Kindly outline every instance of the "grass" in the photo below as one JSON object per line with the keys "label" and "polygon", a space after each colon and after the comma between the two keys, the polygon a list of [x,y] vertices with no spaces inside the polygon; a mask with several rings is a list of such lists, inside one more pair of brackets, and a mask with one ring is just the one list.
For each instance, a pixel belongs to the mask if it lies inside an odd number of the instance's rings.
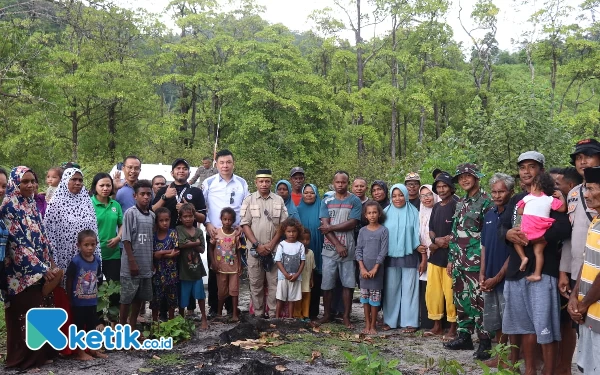
{"label": "grass", "polygon": [[166,354],[160,355],[160,359],[156,359],[154,358],[150,359],[149,364],[153,366],[171,366],[184,364],[185,362],[184,360],[180,358],[179,354],[175,353],[168,353]]}
{"label": "grass", "polygon": [[[320,327],[320,333],[306,332],[287,336],[287,343],[274,347],[269,347],[265,349],[275,355],[292,360],[306,361],[311,359],[313,351],[320,352],[322,358],[339,363],[348,362],[342,353],[347,352],[357,356],[360,353],[359,340],[343,326],[332,324],[325,324]],[[377,338],[373,338],[370,345],[377,346],[381,344],[381,339]]]}
{"label": "grass", "polygon": [[6,351],[6,329],[5,314],[4,303],[0,301],[0,353],[5,353]]}

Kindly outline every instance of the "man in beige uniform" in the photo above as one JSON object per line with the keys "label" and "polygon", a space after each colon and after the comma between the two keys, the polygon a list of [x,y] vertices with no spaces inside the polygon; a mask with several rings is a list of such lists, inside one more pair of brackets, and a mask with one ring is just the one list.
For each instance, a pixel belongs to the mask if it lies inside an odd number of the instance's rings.
{"label": "man in beige uniform", "polygon": [[255,316],[264,317],[264,281],[266,276],[269,291],[267,302],[271,316],[275,316],[276,307],[277,269],[271,260],[271,268],[267,272],[258,255],[263,257],[274,256],[277,245],[280,239],[279,224],[289,216],[282,198],[271,192],[272,180],[271,170],[261,169],[257,171],[255,181],[258,191],[251,194],[244,199],[241,208],[241,225],[247,240],[248,248],[256,248],[256,255],[252,251],[248,252],[247,261],[251,295]]}

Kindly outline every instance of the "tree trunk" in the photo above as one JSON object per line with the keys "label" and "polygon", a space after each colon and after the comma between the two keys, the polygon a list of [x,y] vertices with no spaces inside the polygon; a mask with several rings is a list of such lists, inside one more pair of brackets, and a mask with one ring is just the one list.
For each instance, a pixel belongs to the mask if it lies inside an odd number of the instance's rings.
{"label": "tree trunk", "polygon": [[[364,72],[364,66],[361,31],[361,0],[356,0],[357,10],[357,26],[355,30],[355,38],[357,50],[356,54],[357,56],[357,90],[359,91],[363,88]],[[359,161],[361,159],[365,151],[364,138],[362,135],[357,138],[357,149]],[[361,125],[364,124],[364,118],[361,112],[358,117],[357,125]]]}
{"label": "tree trunk", "polygon": [[[71,125],[71,132],[72,152],[71,161],[76,162],[78,157],[78,118],[77,111],[73,109],[70,113]],[[73,102],[76,103],[76,101]]]}
{"label": "tree trunk", "polygon": [[420,118],[419,133],[418,138],[418,142],[421,143],[423,141],[424,135],[425,118],[426,114],[425,115],[425,110],[424,106],[421,106],[420,109],[420,114],[421,112]]}
{"label": "tree trunk", "polygon": [[408,118],[408,114],[404,114],[404,124],[403,122],[404,127],[404,131],[403,138],[404,144],[403,149],[404,147],[403,153],[406,157],[408,148],[407,147],[407,136]]}
{"label": "tree trunk", "polygon": [[192,147],[195,140],[197,124],[196,118],[197,112],[197,105],[198,97],[197,88],[194,84],[192,87],[191,102],[191,107],[192,111],[191,118],[191,130],[192,134],[190,139],[187,145],[188,147]]}
{"label": "tree trunk", "polygon": [[394,100],[392,101],[391,126],[391,140],[390,144],[391,158],[392,164],[396,164],[396,137],[397,137],[396,133],[397,125],[397,112],[396,101]]}
{"label": "tree trunk", "polygon": [[436,133],[436,139],[440,137],[441,133],[440,125],[439,112],[439,106],[437,102],[434,102],[433,111],[434,109],[434,117]]}
{"label": "tree trunk", "polygon": [[109,138],[108,147],[110,158],[111,163],[114,164],[116,160],[116,128],[117,124],[116,115],[116,109],[118,102],[115,98],[115,101],[108,106],[108,115],[107,113],[108,121],[108,126]]}

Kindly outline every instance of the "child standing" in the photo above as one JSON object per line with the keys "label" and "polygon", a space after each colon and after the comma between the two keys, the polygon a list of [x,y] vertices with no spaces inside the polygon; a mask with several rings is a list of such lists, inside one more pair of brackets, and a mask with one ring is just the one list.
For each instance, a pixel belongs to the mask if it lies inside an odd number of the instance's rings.
{"label": "child standing", "polygon": [[192,296],[197,300],[200,308],[201,316],[201,328],[207,330],[208,326],[205,308],[205,295],[204,286],[202,278],[206,275],[206,271],[199,255],[205,252],[205,243],[202,231],[194,225],[195,209],[191,203],[183,203],[179,210],[179,217],[182,225],[177,226],[177,231],[179,238],[179,246],[181,253],[179,258],[180,280],[180,314],[183,314],[184,309],[188,307]]}
{"label": "child standing", "polygon": [[[136,329],[137,319],[142,301],[152,301],[152,284],[153,234],[155,214],[149,210],[149,206],[152,193],[152,186],[149,180],[139,180],[133,185],[135,204],[124,213],[122,237],[124,247],[121,258],[120,282],[121,286],[120,311],[120,324],[125,325],[129,320],[132,330]],[[144,340],[141,335],[139,340]]]}
{"label": "child standing", "polygon": [[239,322],[238,310],[239,280],[242,271],[239,250],[239,237],[233,229],[233,225],[236,220],[236,213],[232,208],[226,207],[221,212],[220,217],[223,227],[217,230],[217,235],[211,239],[211,243],[209,246],[209,254],[213,268],[217,275],[218,297],[218,301],[217,316],[221,316],[223,305],[228,296],[232,296],[232,322]]}
{"label": "child standing", "polygon": [[381,304],[381,292],[384,285],[383,264],[388,252],[388,229],[382,225],[384,221],[383,211],[380,205],[375,201],[369,201],[364,204],[363,215],[368,220],[368,225],[360,229],[358,237],[355,255],[355,259],[359,262],[360,274],[360,290],[361,296],[360,301],[363,305],[366,326],[362,333],[366,334],[377,334],[376,323],[378,311]]}
{"label": "child standing", "polygon": [[[77,246],[80,252],[71,261],[67,268],[66,289],[69,294],[71,305],[71,313],[73,317],[73,322],[79,331],[89,332],[91,330],[95,330],[98,323],[97,302],[98,284],[102,281],[101,264],[101,260],[94,255],[97,244],[97,236],[95,232],[91,230],[84,230],[78,233],[77,242]],[[78,349],[77,359],[82,360],[90,360],[94,357],[99,358],[107,358],[107,355],[94,350],[89,350],[90,356],[84,350]]]}
{"label": "child standing", "polygon": [[180,252],[178,248],[178,238],[177,231],[169,228],[171,217],[170,210],[164,207],[160,207],[155,211],[156,221],[156,230],[153,243],[154,243],[153,255],[154,261],[154,274],[152,278],[153,284],[153,298],[150,304],[153,321],[158,321],[158,317],[161,303],[165,300],[168,311],[168,320],[174,319],[174,315],[175,309],[178,305],[177,297],[178,293],[177,286],[179,279],[177,267],[177,258]]}
{"label": "child standing", "polygon": [[46,202],[49,203],[58,187],[62,177],[63,171],[61,168],[56,167],[48,170],[46,177],[47,190],[45,196]]}
{"label": "child standing", "polygon": [[302,273],[301,289],[302,293],[302,299],[294,304],[293,318],[298,318],[305,321],[309,321],[309,312],[311,296],[311,289],[314,283],[313,276],[313,272],[316,266],[315,263],[314,253],[309,247],[311,236],[310,231],[307,227],[303,229],[302,243],[305,249],[305,264]]}
{"label": "child standing", "polygon": [[280,317],[285,302],[288,302],[288,311],[293,311],[290,302],[300,301],[302,298],[302,290],[301,288],[302,274],[305,264],[305,249],[303,244],[297,240],[303,232],[303,228],[300,222],[296,219],[292,218],[287,218],[279,227],[284,230],[285,240],[279,243],[274,260],[278,268],[278,281],[276,295],[277,300],[276,313],[276,318]]}
{"label": "child standing", "polygon": [[[549,217],[552,210],[559,212],[566,212],[566,205],[565,200],[561,193],[555,190],[555,183],[550,174],[543,172],[538,175],[534,178],[531,186],[530,193],[517,203],[517,214],[522,215],[521,220],[521,229],[526,235],[528,239],[532,244],[536,260],[534,273],[525,278],[531,282],[541,280],[541,274],[544,261],[544,250],[546,243],[544,239],[544,235],[547,229],[551,227],[555,219]],[[525,256],[524,247],[520,244],[514,244],[514,247],[521,259],[520,271],[525,271],[529,259]]]}

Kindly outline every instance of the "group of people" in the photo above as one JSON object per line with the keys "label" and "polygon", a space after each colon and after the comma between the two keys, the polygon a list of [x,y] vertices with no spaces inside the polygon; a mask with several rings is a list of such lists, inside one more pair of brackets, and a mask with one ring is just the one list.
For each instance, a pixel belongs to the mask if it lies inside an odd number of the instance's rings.
{"label": "group of people", "polygon": [[[37,177],[31,169],[21,166],[8,173],[0,169],[0,256],[4,256],[0,288],[5,296],[7,331],[7,367],[37,367],[52,359],[53,351],[46,346],[35,352],[25,346],[24,317],[29,309],[42,306],[63,307],[80,330],[90,330],[111,322],[100,321],[96,312],[99,285],[103,280],[120,283],[120,295],[111,297],[111,305],[119,307],[119,323],[135,326],[140,313],[149,301],[153,320],[174,318],[176,308],[180,315],[194,314],[198,303],[203,329],[208,328],[208,318],[222,318],[224,308],[235,322],[240,320],[238,300],[242,270],[247,265],[251,300],[249,311],[259,318],[294,317],[319,325],[339,317],[348,328],[354,328],[350,315],[356,285],[365,316],[364,334],[399,328],[407,334],[423,328],[425,337],[439,337],[447,350],[474,350],[473,333],[477,334],[479,345],[472,355],[496,367],[498,359],[489,357],[493,339],[514,345],[510,360],[525,359],[526,374],[535,374],[540,350],[544,374],[569,374],[579,331],[577,362],[586,374],[600,373],[600,249],[600,218],[600,143],[591,138],[578,142],[571,156],[571,168],[545,170],[545,157],[535,150],[522,153],[516,161],[522,193],[515,193],[515,178],[505,173],[495,173],[489,181],[490,195],[480,184],[484,176],[474,163],[459,164],[451,173],[437,169],[432,172],[433,184],[422,184],[419,173],[408,173],[403,182],[389,186],[379,179],[371,183],[338,170],[332,178],[332,190],[320,196],[317,186],[307,183],[304,168],[292,167],[288,179],[273,184],[272,170],[262,168],[255,173],[256,192],[250,193],[247,181],[234,173],[235,161],[232,153],[225,149],[215,154],[215,167],[209,157],[190,180],[190,163],[181,157],[172,163],[172,183],[162,176],[140,181],[141,160],[133,155],[125,158],[121,171],[114,176],[102,172],[94,176],[89,194],[83,185],[83,173],[75,164],[48,170],[46,195],[37,193]],[[106,356],[102,352],[77,351],[78,359]],[[208,276],[208,315],[205,311],[204,276]],[[199,256],[207,250],[206,268]],[[465,194],[460,197],[455,192],[457,183]]]}

